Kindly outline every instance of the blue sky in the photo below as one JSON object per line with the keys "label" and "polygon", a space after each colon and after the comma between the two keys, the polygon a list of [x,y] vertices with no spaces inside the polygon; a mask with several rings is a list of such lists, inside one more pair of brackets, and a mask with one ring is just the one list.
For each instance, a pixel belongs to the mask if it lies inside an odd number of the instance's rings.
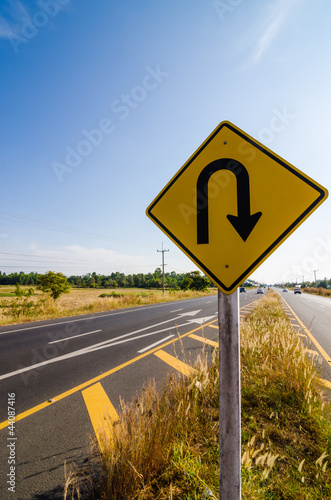
{"label": "blue sky", "polygon": [[[329,27],[331,3],[321,0],[257,0],[145,1],[1,0],[0,5],[0,134],[2,185],[0,201],[0,270],[7,273],[21,270],[45,272],[50,269],[70,274],[125,272],[153,272],[161,263],[161,245],[170,250],[166,255],[167,271],[188,272],[196,267],[145,215],[145,208],[220,122],[229,120],[328,189],[331,183],[330,144],[331,33]],[[313,280],[316,269],[318,278],[331,277],[330,201],[326,200],[252,276],[258,281]],[[271,186],[263,196],[272,200]]]}

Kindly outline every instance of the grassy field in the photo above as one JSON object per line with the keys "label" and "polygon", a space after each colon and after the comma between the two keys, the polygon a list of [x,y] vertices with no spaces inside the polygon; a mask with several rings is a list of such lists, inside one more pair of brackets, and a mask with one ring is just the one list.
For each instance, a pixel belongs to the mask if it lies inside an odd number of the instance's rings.
{"label": "grassy field", "polygon": [[[11,323],[25,322],[84,314],[106,311],[123,308],[150,304],[198,297],[217,293],[217,288],[212,288],[207,292],[179,291],[166,291],[163,295],[162,290],[134,289],[92,289],[86,288],[82,289],[72,288],[70,294],[63,294],[60,298],[55,301],[51,298],[47,298],[38,314],[28,315],[21,315],[18,317],[12,317],[6,314],[10,310],[6,306],[13,300],[15,288],[14,286],[2,286],[0,289],[0,301],[5,307],[0,308],[0,325],[13,324]],[[29,299],[35,303],[42,297],[42,292],[35,289],[34,295]],[[29,287],[22,286],[22,290],[27,290]],[[104,294],[111,296],[99,297]]]}
{"label": "grassy field", "polygon": [[[293,331],[281,305],[279,296],[272,292],[260,300],[248,319],[241,323],[242,425],[242,500],[331,500],[331,472],[329,466],[329,457],[331,450],[331,408],[319,389],[317,372],[305,354],[300,339]],[[119,422],[110,425],[111,439],[105,440],[101,452],[98,448],[84,472],[85,483],[90,485],[89,493],[81,497],[102,500],[167,500],[218,499],[219,464],[218,427],[218,354],[215,349],[211,364],[202,359],[197,362],[197,373],[188,379],[169,377],[163,391],[157,391],[153,381],[146,387],[139,398],[135,398],[130,405],[122,403]],[[82,473],[67,474],[65,498],[80,497]]]}

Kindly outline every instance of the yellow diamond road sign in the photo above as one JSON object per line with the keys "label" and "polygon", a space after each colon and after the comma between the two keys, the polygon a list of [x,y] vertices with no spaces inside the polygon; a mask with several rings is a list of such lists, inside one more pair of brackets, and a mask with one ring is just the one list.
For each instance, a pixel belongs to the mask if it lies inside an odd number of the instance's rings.
{"label": "yellow diamond road sign", "polygon": [[232,293],[328,196],[327,190],[296,168],[229,122],[222,122],[168,183],[147,209],[147,214],[225,294]]}

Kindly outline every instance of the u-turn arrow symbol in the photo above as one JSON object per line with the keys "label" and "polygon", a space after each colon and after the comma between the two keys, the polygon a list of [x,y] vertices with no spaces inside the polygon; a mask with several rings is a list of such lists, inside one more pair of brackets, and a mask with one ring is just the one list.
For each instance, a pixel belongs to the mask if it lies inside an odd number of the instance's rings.
{"label": "u-turn arrow symbol", "polygon": [[251,215],[250,200],[249,176],[245,167],[239,161],[229,158],[222,158],[214,161],[208,164],[201,172],[197,181],[197,244],[209,244],[208,207],[208,183],[212,175],[219,170],[227,170],[231,172],[236,176],[237,184],[237,215],[228,214],[227,218],[242,239],[246,241],[262,214],[262,212],[257,212]]}

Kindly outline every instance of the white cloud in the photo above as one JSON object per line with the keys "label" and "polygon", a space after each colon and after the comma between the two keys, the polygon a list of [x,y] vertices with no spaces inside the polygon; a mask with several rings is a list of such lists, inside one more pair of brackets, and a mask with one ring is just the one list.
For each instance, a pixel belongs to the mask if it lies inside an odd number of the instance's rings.
{"label": "white cloud", "polygon": [[286,18],[284,10],[280,10],[277,13],[267,25],[264,31],[257,41],[255,49],[253,54],[252,61],[253,63],[257,64],[264,54],[268,49],[277,35],[281,28],[284,23],[285,18]]}
{"label": "white cloud", "polygon": [[280,34],[285,25],[295,8],[300,6],[304,0],[294,0],[290,2],[287,0],[277,0],[270,4],[266,4],[268,9],[264,16],[264,20],[257,20],[256,25],[252,27],[255,31],[257,25],[262,27],[242,41],[241,48],[248,48],[251,52],[244,69],[252,65],[258,64],[259,62]]}

